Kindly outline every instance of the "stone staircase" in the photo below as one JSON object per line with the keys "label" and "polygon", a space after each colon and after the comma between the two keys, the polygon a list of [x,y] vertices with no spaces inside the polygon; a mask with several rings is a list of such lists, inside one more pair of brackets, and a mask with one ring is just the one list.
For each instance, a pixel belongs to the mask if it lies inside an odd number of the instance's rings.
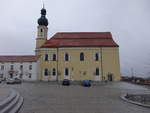
{"label": "stone staircase", "polygon": [[21,107],[23,103],[23,98],[19,93],[12,89],[11,88],[11,93],[4,101],[0,102],[0,113],[17,113]]}

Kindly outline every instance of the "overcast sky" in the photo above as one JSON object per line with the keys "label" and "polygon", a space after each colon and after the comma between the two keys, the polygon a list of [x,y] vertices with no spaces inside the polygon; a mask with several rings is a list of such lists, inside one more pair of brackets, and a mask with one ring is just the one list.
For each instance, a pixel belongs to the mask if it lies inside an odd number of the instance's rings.
{"label": "overcast sky", "polygon": [[[150,57],[150,0],[44,0],[45,6],[47,10],[47,17],[49,21],[49,30],[48,37],[50,37],[57,32],[104,32],[108,31],[112,32],[114,40],[120,45],[120,52],[121,70],[124,75],[131,75],[131,68],[133,68],[134,74],[140,76],[140,75],[145,76],[149,76],[146,73],[148,69],[150,70]],[[42,7],[42,0],[0,0],[0,55],[25,55],[34,54],[35,45],[35,41],[37,34],[37,20],[40,16],[40,11]]]}

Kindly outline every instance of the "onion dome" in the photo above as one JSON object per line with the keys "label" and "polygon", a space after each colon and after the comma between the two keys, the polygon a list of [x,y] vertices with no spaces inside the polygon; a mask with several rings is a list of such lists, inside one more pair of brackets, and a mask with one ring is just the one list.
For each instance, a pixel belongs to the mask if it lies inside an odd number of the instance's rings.
{"label": "onion dome", "polygon": [[46,17],[46,10],[47,9],[43,8],[41,10],[41,16],[38,20],[38,23],[39,25],[48,26],[48,19]]}

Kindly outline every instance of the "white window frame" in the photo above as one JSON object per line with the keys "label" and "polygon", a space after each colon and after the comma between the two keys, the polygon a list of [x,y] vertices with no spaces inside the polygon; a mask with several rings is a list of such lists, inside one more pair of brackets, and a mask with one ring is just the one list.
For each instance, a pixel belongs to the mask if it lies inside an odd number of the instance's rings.
{"label": "white window frame", "polygon": [[52,61],[52,54],[49,54],[49,61]]}
{"label": "white window frame", "polygon": [[[49,61],[49,54],[46,53],[42,56],[44,56],[43,59],[45,61]],[[45,60],[46,55],[48,55],[48,60]]]}
{"label": "white window frame", "polygon": [[[55,53],[53,53],[52,56],[51,61],[57,61],[57,54]],[[56,60],[53,60],[53,55],[55,54],[56,56]]]}
{"label": "white window frame", "polygon": [[[49,69],[47,68],[44,68],[43,73],[44,76],[49,76]],[[45,75],[45,70],[47,69],[48,71],[48,75]]]}
{"label": "white window frame", "polygon": [[[52,76],[57,76],[57,68],[56,70],[56,68],[52,68],[51,70],[51,74]],[[56,73],[55,75],[53,75],[53,69],[55,69],[55,73]]]}

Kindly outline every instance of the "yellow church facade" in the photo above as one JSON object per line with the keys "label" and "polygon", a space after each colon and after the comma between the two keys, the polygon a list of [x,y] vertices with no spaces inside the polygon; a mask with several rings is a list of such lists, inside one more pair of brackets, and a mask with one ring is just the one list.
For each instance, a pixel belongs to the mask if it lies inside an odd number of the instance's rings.
{"label": "yellow church facade", "polygon": [[41,18],[39,18],[38,23],[39,24],[38,29],[38,33],[36,41],[36,55],[40,56],[39,61],[38,70],[38,74],[37,76],[38,80],[49,81],[61,81],[65,79],[68,79],[72,81],[90,80],[95,81],[104,81],[102,80],[116,81],[120,80],[120,72],[119,51],[119,47],[113,39],[111,33],[109,32],[65,32],[57,33],[52,37],[48,40],[47,38],[48,26],[47,28],[48,22],[46,18],[46,10],[43,8],[41,11]]}

